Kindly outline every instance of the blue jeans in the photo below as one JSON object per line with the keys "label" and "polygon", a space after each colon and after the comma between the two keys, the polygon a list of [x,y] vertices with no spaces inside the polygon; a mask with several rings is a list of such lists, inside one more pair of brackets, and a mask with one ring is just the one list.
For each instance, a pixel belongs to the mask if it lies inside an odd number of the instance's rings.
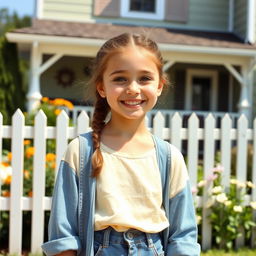
{"label": "blue jeans", "polygon": [[145,233],[134,229],[130,229],[125,232],[118,232],[110,227],[104,230],[94,232],[94,255],[97,256],[164,256],[164,253],[160,237],[158,233],[150,234],[152,233]]}

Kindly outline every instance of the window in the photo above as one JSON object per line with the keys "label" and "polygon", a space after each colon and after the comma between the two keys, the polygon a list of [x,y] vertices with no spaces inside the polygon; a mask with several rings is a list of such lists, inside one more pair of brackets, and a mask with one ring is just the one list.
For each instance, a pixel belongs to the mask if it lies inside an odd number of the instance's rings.
{"label": "window", "polygon": [[150,19],[159,20],[163,20],[164,18],[164,6],[165,0],[121,0],[121,15],[122,17],[135,18]]}

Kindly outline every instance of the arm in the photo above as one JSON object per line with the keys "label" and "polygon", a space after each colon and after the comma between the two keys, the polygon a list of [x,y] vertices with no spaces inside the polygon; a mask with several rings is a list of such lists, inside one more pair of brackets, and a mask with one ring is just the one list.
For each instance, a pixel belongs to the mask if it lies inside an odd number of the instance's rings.
{"label": "arm", "polygon": [[72,162],[73,157],[72,159],[69,154],[76,154],[79,152],[70,149],[70,144],[63,161],[61,161],[55,185],[52,199],[52,203],[51,212],[48,229],[48,239],[49,241],[43,244],[42,248],[46,255],[56,255],[62,253],[70,255],[71,251],[75,254],[81,250],[81,243],[78,234],[78,177],[76,173],[75,166]]}
{"label": "arm", "polygon": [[200,256],[200,246],[197,242],[197,226],[196,222],[194,204],[190,186],[189,178],[187,173],[187,169],[182,155],[176,148],[172,148],[172,166],[170,180],[170,186],[169,209],[169,220],[170,224],[168,244],[167,249],[167,256]]}
{"label": "arm", "polygon": [[67,250],[69,251],[60,252],[62,253],[55,255],[58,256],[76,256],[77,254],[77,252],[73,250]]}

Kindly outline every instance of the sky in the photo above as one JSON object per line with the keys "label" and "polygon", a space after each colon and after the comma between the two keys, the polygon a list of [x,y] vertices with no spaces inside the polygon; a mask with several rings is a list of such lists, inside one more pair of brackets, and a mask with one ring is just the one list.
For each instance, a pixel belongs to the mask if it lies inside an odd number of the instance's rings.
{"label": "sky", "polygon": [[14,11],[16,11],[20,17],[21,16],[28,15],[33,16],[34,12],[34,7],[36,0],[0,0],[0,9],[4,8],[8,8],[10,11],[11,14]]}

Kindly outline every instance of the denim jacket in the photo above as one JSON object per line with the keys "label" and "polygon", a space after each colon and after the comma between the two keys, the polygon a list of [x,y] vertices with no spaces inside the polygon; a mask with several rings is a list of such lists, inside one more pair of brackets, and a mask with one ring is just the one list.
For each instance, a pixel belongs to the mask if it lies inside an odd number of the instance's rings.
{"label": "denim jacket", "polygon": [[[79,136],[79,161],[80,169],[79,173],[74,172],[70,167],[67,162],[61,160],[53,195],[51,213],[49,224],[49,241],[43,244],[42,248],[46,255],[55,255],[63,251],[70,250],[77,250],[77,255],[86,256],[94,256],[93,244],[95,200],[96,186],[96,179],[91,176],[91,157],[93,148],[92,145],[91,133],[86,133]],[[160,171],[163,190],[163,204],[170,226],[161,233],[165,254],[169,256],[196,256],[200,255],[200,247],[197,241],[197,227],[195,219],[195,214],[192,196],[189,181],[186,185],[175,197],[169,199],[169,180],[171,160],[170,148],[168,143],[154,136],[153,137],[156,148],[157,157]]]}

